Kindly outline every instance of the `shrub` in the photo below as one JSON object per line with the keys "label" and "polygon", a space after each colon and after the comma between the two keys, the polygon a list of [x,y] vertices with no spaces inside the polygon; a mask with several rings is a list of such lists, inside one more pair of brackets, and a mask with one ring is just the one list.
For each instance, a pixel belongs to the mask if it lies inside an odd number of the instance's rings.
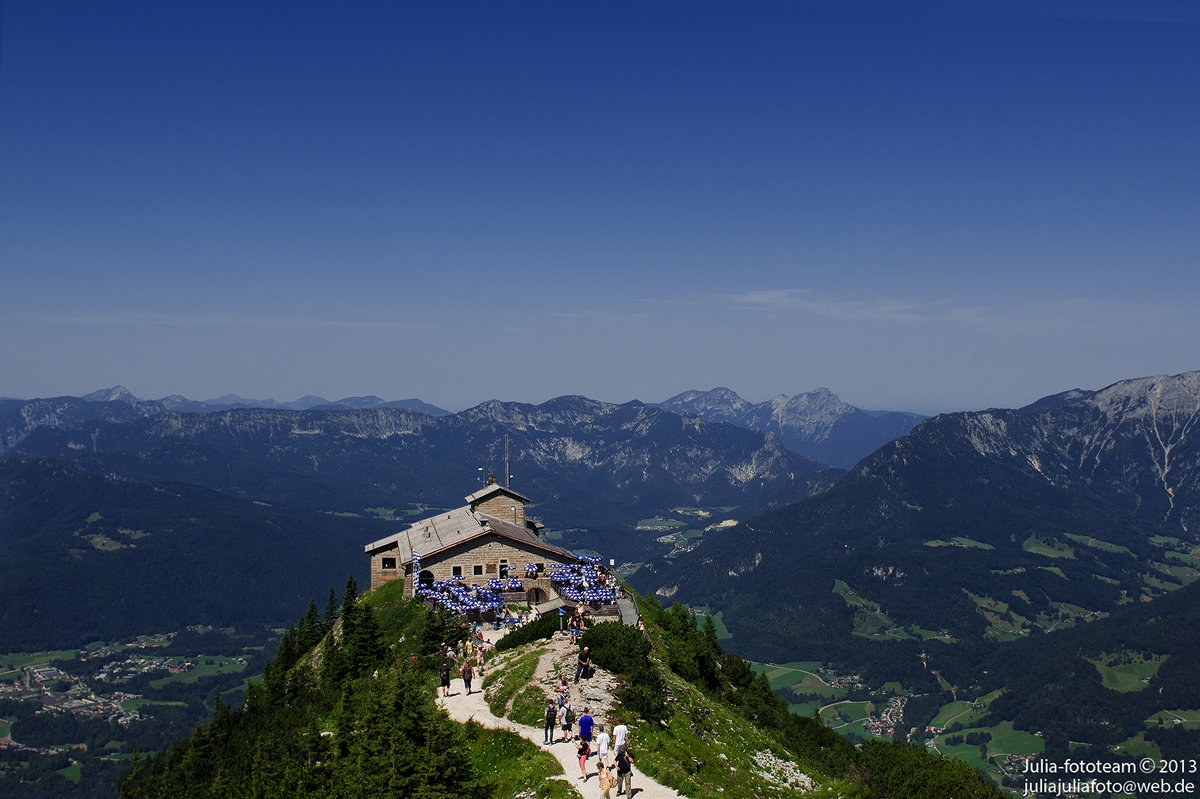
{"label": "shrub", "polygon": [[542,639],[549,639],[559,628],[559,617],[552,613],[546,613],[535,621],[524,625],[508,633],[500,639],[496,646],[496,651],[503,651]]}

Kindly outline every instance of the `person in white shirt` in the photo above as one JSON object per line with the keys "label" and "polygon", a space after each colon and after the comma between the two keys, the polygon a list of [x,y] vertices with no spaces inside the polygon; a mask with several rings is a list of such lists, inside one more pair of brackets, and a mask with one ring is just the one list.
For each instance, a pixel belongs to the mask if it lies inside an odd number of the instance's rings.
{"label": "person in white shirt", "polygon": [[597,753],[599,762],[608,765],[608,756],[610,737],[603,725],[597,725],[596,730],[597,730],[596,739]]}
{"label": "person in white shirt", "polygon": [[628,731],[627,727],[622,720],[618,719],[613,731],[613,737],[612,741],[615,754],[619,754],[627,748]]}

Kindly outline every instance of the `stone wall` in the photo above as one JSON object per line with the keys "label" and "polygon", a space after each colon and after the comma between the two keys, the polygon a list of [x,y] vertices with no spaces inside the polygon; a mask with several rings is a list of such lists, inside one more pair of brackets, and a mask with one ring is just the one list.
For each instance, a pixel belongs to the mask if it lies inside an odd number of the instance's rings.
{"label": "stone wall", "polygon": [[524,503],[502,493],[498,493],[473,507],[476,511],[502,520],[524,526],[526,521]]}
{"label": "stone wall", "polygon": [[[535,579],[526,578],[524,568],[527,563],[542,564],[544,571],[570,561],[552,552],[522,544],[495,534],[487,534],[421,559],[421,572],[430,572],[435,580],[453,579],[455,567],[459,568],[465,585],[486,585],[488,579],[500,578],[500,565],[508,565],[508,576],[522,579],[526,591],[532,588],[541,588],[551,599],[557,596],[548,578],[543,575]],[[395,546],[374,553],[371,558],[371,588],[396,579],[406,579],[405,596],[412,596],[411,568],[407,565],[401,567],[399,548]],[[385,569],[384,563],[389,557],[396,563],[396,569]]]}

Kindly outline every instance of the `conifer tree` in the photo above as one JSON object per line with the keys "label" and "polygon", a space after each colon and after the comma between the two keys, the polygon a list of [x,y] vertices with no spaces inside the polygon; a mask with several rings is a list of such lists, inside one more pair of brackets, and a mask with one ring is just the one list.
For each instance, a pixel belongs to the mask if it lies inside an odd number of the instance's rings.
{"label": "conifer tree", "polygon": [[323,619],[323,633],[327,633],[333,626],[337,619],[339,603],[335,587],[331,586],[329,591]]}
{"label": "conifer tree", "polygon": [[300,637],[299,644],[302,656],[311,650],[321,639],[324,633],[322,621],[314,599],[310,599],[307,611],[300,624]]}

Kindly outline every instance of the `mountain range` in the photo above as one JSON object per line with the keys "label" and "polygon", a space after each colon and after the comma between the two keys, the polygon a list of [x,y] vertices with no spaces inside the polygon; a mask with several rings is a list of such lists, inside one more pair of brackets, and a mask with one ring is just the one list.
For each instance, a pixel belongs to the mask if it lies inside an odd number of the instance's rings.
{"label": "mountain range", "polygon": [[[765,402],[751,403],[726,387],[706,391],[688,390],[661,402],[647,404],[713,422],[724,422],[760,432],[775,433],[787,449],[839,468],[848,468],[884,443],[906,433],[925,416],[899,411],[869,411],[847,404],[826,387],[792,396],[780,394]],[[121,402],[143,415],[152,415],[160,409],[182,413],[206,413],[249,408],[296,410],[355,410],[389,408],[408,410],[433,416],[449,416],[451,412],[415,398],[387,401],[375,396],[347,397],[335,402],[309,395],[290,402],[248,399],[232,394],[200,402],[175,394],[155,400],[140,399],[120,385],[95,391],[78,398],[86,403]],[[64,402],[75,398],[64,397],[40,402]]]}
{"label": "mountain range", "polygon": [[119,385],[85,394],[81,399],[91,402],[103,402],[118,401],[132,405],[145,404],[156,404],[168,410],[184,413],[207,413],[240,408],[271,408],[297,410],[317,410],[395,408],[410,410],[435,416],[447,416],[450,412],[416,398],[388,401],[373,395],[348,397],[332,402],[316,395],[307,395],[291,402],[280,402],[273,399],[264,400],[243,398],[235,394],[228,394],[215,399],[200,401],[192,400],[180,395],[172,395],[156,400],[144,400],[136,397],[124,387]]}
{"label": "mountain range", "polygon": [[[56,640],[86,635],[93,618],[67,610],[75,600],[91,607],[104,595],[85,575],[103,575],[104,586],[151,584],[121,571],[171,576],[175,608],[193,605],[201,623],[228,622],[205,598],[215,585],[190,566],[235,557],[242,563],[260,560],[280,545],[269,532],[295,528],[294,558],[302,562],[286,595],[324,596],[334,564],[337,572],[366,567],[358,545],[330,532],[331,519],[353,520],[337,528],[357,530],[359,545],[435,508],[457,506],[489,473],[502,472],[507,436],[515,487],[537,501],[536,513],[564,545],[640,561],[670,548],[654,539],[662,533],[634,532],[639,520],[672,505],[741,506],[743,516],[784,504],[828,487],[841,473],[784,449],[777,437],[634,403],[615,405],[577,397],[562,397],[537,406],[493,401],[459,413],[441,417],[395,408],[340,410],[235,409],[211,413],[178,413],[155,403],[101,397],[0,402],[0,464],[12,475],[8,503],[0,503],[0,582],[18,592],[27,590],[25,576],[75,574],[58,594],[67,606],[41,604],[41,612]],[[255,600],[266,581],[220,580],[222,595],[260,621],[277,619],[279,605]],[[139,594],[117,591],[128,634],[143,628],[149,617],[127,605]],[[26,604],[8,603],[10,629],[18,629]],[[254,522],[267,506],[292,521]],[[179,570],[180,549],[188,539],[195,552]],[[323,539],[317,546],[298,536],[302,528]]]}
{"label": "mountain range", "polygon": [[688,390],[660,403],[661,407],[681,413],[699,416],[710,422],[727,422],[741,427],[776,434],[787,448],[836,467],[849,468],[883,444],[907,433],[925,417],[914,413],[894,411],[867,411],[848,404],[826,387],[789,397],[781,394],[759,404],[746,401],[730,389],[721,387],[706,391]]}
{"label": "mountain range", "polygon": [[[922,638],[922,631],[942,631],[948,639],[1002,641],[1032,635],[1176,589],[1197,579],[1200,566],[1200,371],[1124,381],[1098,391],[1075,390],[1045,398],[1025,408],[939,415],[873,452],[828,491],[711,536],[673,563],[652,563],[634,583],[668,597],[723,610],[725,621],[744,651],[765,658],[810,651],[837,629],[846,643],[855,632],[861,637]],[[888,637],[871,624],[899,630]]]}

